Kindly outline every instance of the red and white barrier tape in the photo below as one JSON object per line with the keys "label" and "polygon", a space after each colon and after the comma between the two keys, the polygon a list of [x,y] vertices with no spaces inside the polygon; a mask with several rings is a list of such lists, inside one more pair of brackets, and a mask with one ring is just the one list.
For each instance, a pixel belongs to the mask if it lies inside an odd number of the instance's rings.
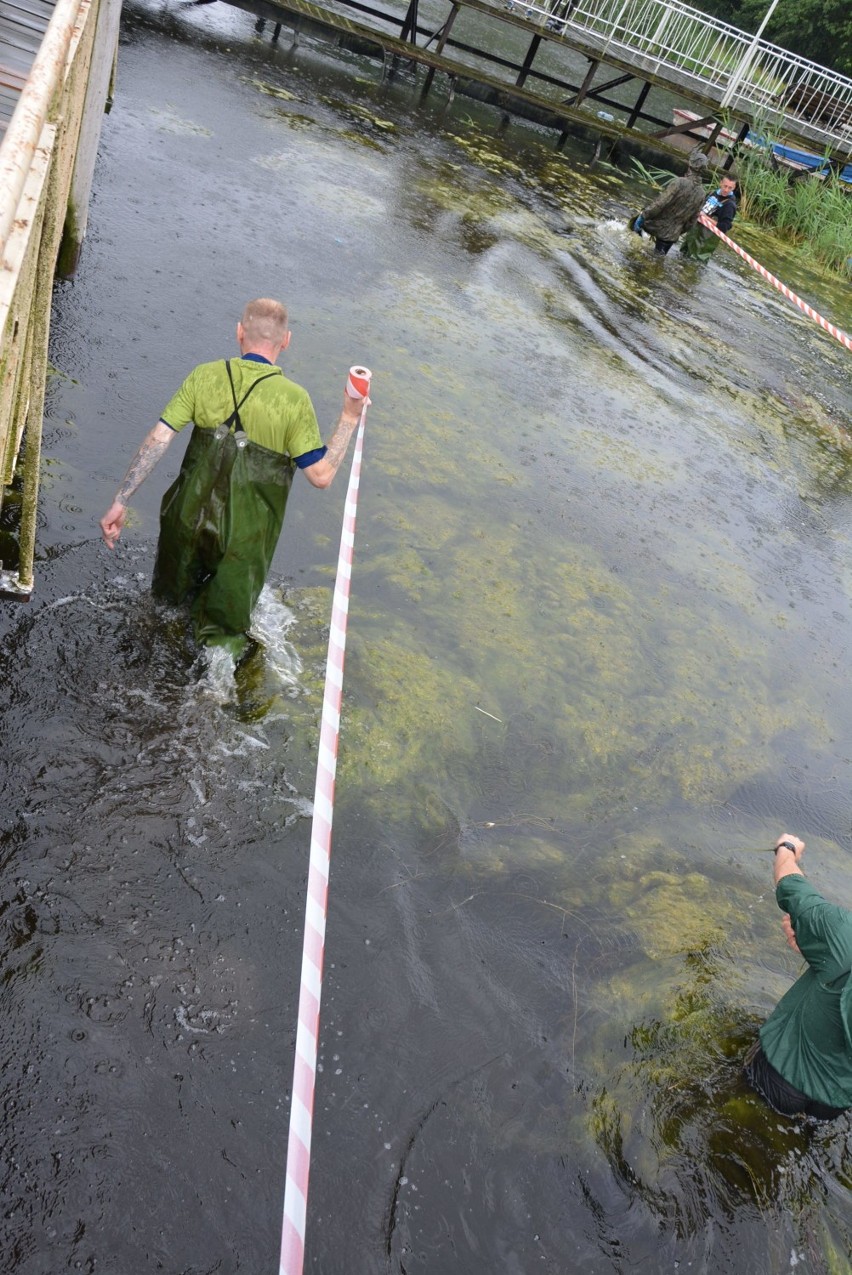
{"label": "red and white barrier tape", "polygon": [[349,598],[364,433],[371,373],[366,368],[351,368],[346,393],[363,400],[347,494],[332,607],[312,823],[294,1069],[290,1114],[280,1266],[280,1275],[300,1275],[303,1271],[313,1112],[319,1038],[319,1027],[331,846],[331,838]]}
{"label": "red and white barrier tape", "polygon": [[848,349],[852,351],[852,338],[833,325],[800,298],[734,241],[717,227],[711,219],[702,214],[698,219],[703,226],[711,231],[739,255],[763,277],[821,327]]}

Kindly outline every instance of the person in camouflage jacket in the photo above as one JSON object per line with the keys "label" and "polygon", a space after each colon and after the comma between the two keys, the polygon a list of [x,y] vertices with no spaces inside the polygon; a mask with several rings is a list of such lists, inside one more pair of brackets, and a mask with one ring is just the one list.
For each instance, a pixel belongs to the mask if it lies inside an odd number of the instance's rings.
{"label": "person in camouflage jacket", "polygon": [[665,255],[683,233],[694,223],[706,197],[701,177],[709,162],[706,156],[696,148],[690,154],[686,175],[675,179],[666,186],[659,196],[629,224],[636,233],[646,232],[655,238],[655,252]]}

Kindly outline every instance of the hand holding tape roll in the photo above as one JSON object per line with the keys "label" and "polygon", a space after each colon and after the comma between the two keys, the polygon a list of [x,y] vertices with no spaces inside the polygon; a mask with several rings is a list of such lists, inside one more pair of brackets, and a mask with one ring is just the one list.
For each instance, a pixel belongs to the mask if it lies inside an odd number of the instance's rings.
{"label": "hand holding tape roll", "polygon": [[347,396],[359,400],[366,400],[366,404],[370,406],[369,391],[372,372],[363,366],[354,366],[350,368],[345,390]]}

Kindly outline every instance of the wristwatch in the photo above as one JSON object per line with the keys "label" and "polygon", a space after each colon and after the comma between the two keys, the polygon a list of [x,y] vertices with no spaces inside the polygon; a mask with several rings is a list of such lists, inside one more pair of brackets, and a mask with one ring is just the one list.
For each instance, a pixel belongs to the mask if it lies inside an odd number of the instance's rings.
{"label": "wristwatch", "polygon": [[780,841],[774,849],[776,854],[779,849],[783,848],[787,849],[795,854],[796,852],[796,848],[793,843],[787,840]]}

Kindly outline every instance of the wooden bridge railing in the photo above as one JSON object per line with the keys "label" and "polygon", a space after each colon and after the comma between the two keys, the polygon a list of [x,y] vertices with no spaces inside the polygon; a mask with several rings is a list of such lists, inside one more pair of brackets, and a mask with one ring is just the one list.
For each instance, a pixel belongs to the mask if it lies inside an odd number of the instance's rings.
{"label": "wooden bridge railing", "polygon": [[53,281],[64,232],[68,274],[73,268],[82,238],[100,124],[117,46],[120,0],[58,0],[0,145],[0,506],[15,478],[23,442],[23,480],[17,570],[0,565],[0,594],[27,598],[32,590],[41,439]]}

